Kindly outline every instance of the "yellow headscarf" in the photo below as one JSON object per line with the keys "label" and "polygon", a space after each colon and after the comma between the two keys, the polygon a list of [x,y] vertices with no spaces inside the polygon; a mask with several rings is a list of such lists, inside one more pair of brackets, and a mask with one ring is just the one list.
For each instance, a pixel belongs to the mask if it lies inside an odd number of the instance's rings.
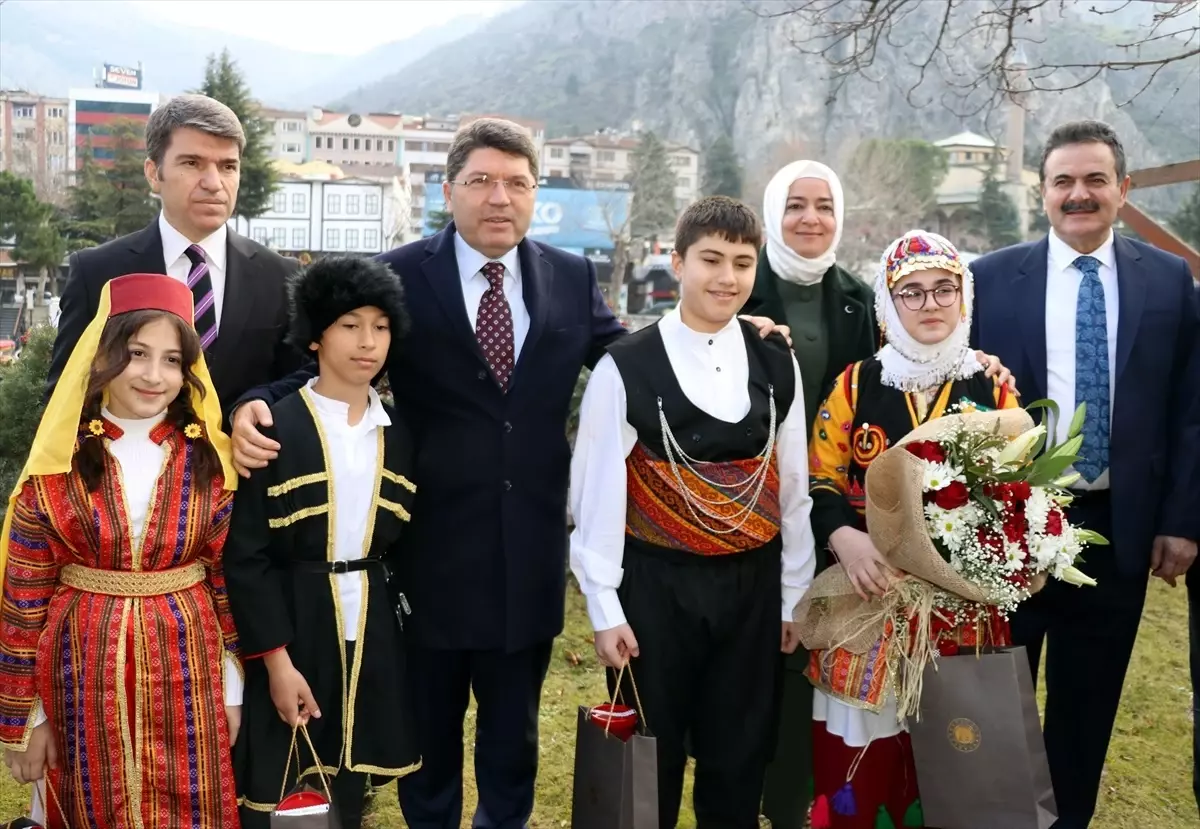
{"label": "yellow headscarf", "polygon": [[[25,465],[10,496],[0,541],[0,585],[4,577],[14,507],[25,483],[31,476],[60,474],[70,471],[88,383],[103,331],[110,317],[136,310],[165,310],[192,322],[192,299],[190,290],[181,282],[161,274],[134,274],[113,279],[102,287],[97,313],[74,348],[56,385],[40,422]],[[232,491],[237,489],[238,476],[233,466],[231,440],[222,431],[221,407],[202,352],[191,369],[206,391],[203,397],[195,390],[191,391],[193,409],[203,422],[207,438],[219,456],[224,478],[224,489]],[[185,293],[187,311],[183,311]]]}

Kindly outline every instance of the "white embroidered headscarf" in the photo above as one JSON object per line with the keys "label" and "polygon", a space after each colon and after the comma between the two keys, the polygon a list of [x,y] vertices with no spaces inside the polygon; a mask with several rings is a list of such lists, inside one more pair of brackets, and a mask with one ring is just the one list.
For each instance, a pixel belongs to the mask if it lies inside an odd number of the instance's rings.
{"label": "white embroidered headscarf", "polygon": [[[936,387],[950,380],[970,377],[983,368],[969,344],[973,299],[973,275],[955,247],[942,236],[922,230],[913,230],[891,243],[882,256],[875,284],[876,317],[881,323],[886,343],[877,355],[882,365],[882,383],[906,392],[918,392]],[[902,325],[892,292],[897,283],[910,273],[927,269],[941,269],[957,276],[960,282],[961,311],[959,321],[953,332],[942,342],[927,345],[917,342]]]}
{"label": "white embroidered headscarf", "polygon": [[[842,236],[844,207],[843,191],[838,176],[826,165],[811,160],[801,160],[785,166],[769,182],[765,190],[763,212],[765,226],[767,257],[773,272],[786,281],[806,285],[819,283],[826,271],[835,264],[837,248]],[[812,259],[801,256],[786,244],[783,234],[782,223],[789,191],[794,182],[803,178],[820,179],[828,184],[832,197],[836,226],[831,246],[820,256]]]}

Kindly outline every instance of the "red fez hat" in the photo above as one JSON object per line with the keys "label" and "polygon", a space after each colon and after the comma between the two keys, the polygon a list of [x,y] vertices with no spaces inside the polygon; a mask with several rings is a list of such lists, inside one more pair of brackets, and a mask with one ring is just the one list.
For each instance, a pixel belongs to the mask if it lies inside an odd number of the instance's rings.
{"label": "red fez hat", "polygon": [[192,292],[185,283],[166,275],[158,274],[131,274],[112,279],[109,284],[110,296],[110,316],[141,310],[159,310],[175,314],[191,325],[194,321]]}

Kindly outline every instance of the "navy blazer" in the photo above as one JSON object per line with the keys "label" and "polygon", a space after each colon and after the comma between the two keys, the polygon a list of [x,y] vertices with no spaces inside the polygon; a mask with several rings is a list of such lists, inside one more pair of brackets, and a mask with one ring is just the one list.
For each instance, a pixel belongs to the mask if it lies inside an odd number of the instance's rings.
{"label": "navy blazer", "polygon": [[[595,365],[609,343],[626,332],[600,293],[593,264],[582,257],[526,239],[519,244],[523,297],[531,322],[506,394],[500,389],[482,355],[465,306],[451,224],[440,233],[378,256],[401,278],[413,327],[387,368],[395,402],[413,432],[416,453],[413,479],[417,486],[411,524],[400,541],[400,585],[413,609],[405,630],[421,645],[429,648],[518,650],[554,638],[563,627],[567,538],[567,497],[570,457],[566,428],[570,403],[581,368]],[[302,372],[246,396],[273,402],[298,387],[312,374]]]}
{"label": "navy blazer", "polygon": [[[1121,572],[1131,576],[1147,572],[1154,536],[1165,535],[1195,539],[1200,537],[1200,324],[1191,276],[1184,259],[1116,234],[1114,242],[1119,302],[1114,403],[1111,416],[1110,477],[1113,518],[1112,542]],[[1025,402],[1047,397],[1046,299],[1048,239],[1037,241],[1005,248],[979,258],[970,265],[976,279],[972,344],[997,356],[1014,374]]]}

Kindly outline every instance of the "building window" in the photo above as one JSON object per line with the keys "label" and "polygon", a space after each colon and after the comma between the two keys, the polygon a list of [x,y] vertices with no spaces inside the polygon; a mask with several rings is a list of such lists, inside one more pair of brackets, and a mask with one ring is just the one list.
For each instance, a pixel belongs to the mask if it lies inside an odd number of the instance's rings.
{"label": "building window", "polygon": [[361,141],[358,137],[353,140],[353,149],[357,151],[360,150],[360,145]]}
{"label": "building window", "polygon": [[610,150],[602,150],[597,152],[597,161],[601,164],[610,164],[615,162],[615,152]]}
{"label": "building window", "polygon": [[33,107],[21,106],[13,107],[13,115],[14,119],[31,119],[35,117],[35,111]]}
{"label": "building window", "polygon": [[283,249],[286,245],[286,228],[273,228],[271,234],[271,246],[277,249]]}
{"label": "building window", "polygon": [[342,150],[349,150],[349,138],[342,138]]}
{"label": "building window", "polygon": [[253,233],[253,237],[256,242],[263,245],[267,245],[268,238],[267,229],[260,227],[254,229]]}
{"label": "building window", "polygon": [[369,194],[365,196],[365,213],[369,215],[375,215],[379,213],[380,209],[380,196],[373,194]]}
{"label": "building window", "polygon": [[347,250],[357,250],[359,247],[359,231],[356,229],[347,229],[345,233]]}
{"label": "building window", "polygon": [[329,194],[327,201],[327,207],[326,212],[329,214],[341,214],[341,196],[337,194]]}
{"label": "building window", "polygon": [[692,179],[689,177],[677,177],[677,186],[682,188],[686,188],[690,189],[692,186]]}
{"label": "building window", "polygon": [[564,156],[564,150],[560,147],[551,147],[550,150],[550,159],[562,159]]}
{"label": "building window", "polygon": [[450,149],[450,142],[438,142],[432,144],[431,149],[433,152],[440,153],[448,153]]}
{"label": "building window", "polygon": [[425,142],[408,140],[404,144],[404,150],[411,152],[422,152],[426,150]]}
{"label": "building window", "polygon": [[301,152],[301,146],[296,143],[286,143],[283,147],[283,152],[286,153],[297,154]]}
{"label": "building window", "polygon": [[387,150],[390,154],[395,151],[395,140],[387,140]]}
{"label": "building window", "polygon": [[287,213],[287,194],[282,192],[275,192],[273,198],[273,212],[278,213]]}
{"label": "building window", "polygon": [[325,250],[335,250],[340,248],[340,231],[336,228],[327,228],[325,234]]}
{"label": "building window", "polygon": [[[356,195],[348,195],[346,198],[346,213],[349,215],[360,215],[360,196]],[[347,235],[349,236],[349,230]]]}
{"label": "building window", "polygon": [[302,193],[292,193],[292,212],[296,214],[302,214],[306,213],[306,194]]}
{"label": "building window", "polygon": [[383,139],[376,139],[376,151],[383,151]]}
{"label": "building window", "polygon": [[284,130],[288,132],[296,132],[300,131],[301,127],[300,123],[296,121],[284,121]]}
{"label": "building window", "polygon": [[293,228],[292,233],[292,250],[301,250],[307,247],[307,236],[305,228]]}
{"label": "building window", "polygon": [[379,231],[374,229],[368,229],[364,231],[364,249],[371,251],[375,251],[379,249]]}
{"label": "building window", "polygon": [[322,149],[322,137],[318,135],[315,139],[315,149]]}
{"label": "building window", "polygon": [[974,153],[970,152],[965,152],[964,156],[966,162],[971,162],[974,157]]}

